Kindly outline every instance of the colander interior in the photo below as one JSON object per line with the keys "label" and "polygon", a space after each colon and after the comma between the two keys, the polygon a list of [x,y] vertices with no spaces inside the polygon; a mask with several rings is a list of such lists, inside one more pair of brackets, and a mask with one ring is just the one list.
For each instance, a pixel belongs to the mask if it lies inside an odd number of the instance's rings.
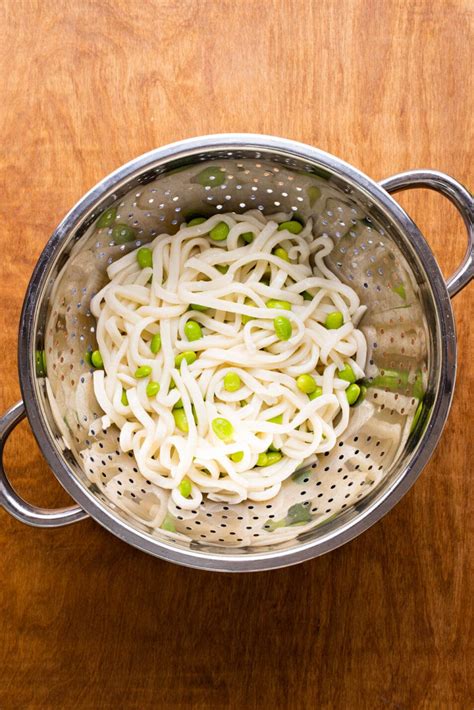
{"label": "colander interior", "polygon": [[[198,549],[209,554],[232,551],[240,555],[251,548],[263,551],[297,547],[301,542],[316,539],[329,525],[336,526],[359,515],[364,503],[401,475],[417,445],[436,380],[436,327],[426,275],[402,234],[362,187],[313,160],[306,160],[270,151],[225,149],[200,152],[164,162],[152,162],[112,187],[99,190],[96,205],[61,236],[39,304],[36,349],[46,351],[47,377],[40,366],[37,372],[38,391],[50,434],[73,476],[94,495],[100,505],[138,531],[181,548]],[[284,211],[303,219],[313,218],[315,235],[328,234],[335,244],[327,263],[340,279],[355,289],[367,310],[360,325],[368,341],[366,399],[354,409],[349,427],[332,451],[320,456],[286,482],[278,496],[267,502],[230,505],[204,500],[198,511],[177,515],[174,532],[153,528],[159,503],[152,483],[141,476],[132,455],[120,452],[117,429],[104,432],[90,426],[102,413],[93,395],[92,376],[84,354],[96,347],[94,319],[89,310],[90,299],[105,282],[105,270],[112,261],[164,231],[172,233],[191,216],[230,211],[244,212],[255,208],[267,215]],[[134,229],[134,240],[124,244],[114,241],[112,228],[96,229],[97,216],[113,204],[117,209],[116,223],[125,224]]]}

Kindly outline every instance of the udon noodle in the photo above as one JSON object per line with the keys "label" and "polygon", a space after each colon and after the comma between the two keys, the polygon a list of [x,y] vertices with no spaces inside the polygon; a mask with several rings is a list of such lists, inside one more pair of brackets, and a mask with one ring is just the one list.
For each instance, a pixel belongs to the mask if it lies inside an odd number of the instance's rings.
{"label": "udon noodle", "polygon": [[[266,217],[257,210],[242,214],[226,213],[182,224],[176,235],[160,234],[145,249],[132,251],[107,267],[109,282],[91,301],[91,310],[97,321],[97,341],[103,365],[93,372],[94,393],[104,413],[99,424],[105,429],[115,424],[120,431],[120,448],[134,454],[140,474],[169,495],[168,510],[195,510],[205,493],[210,500],[237,503],[244,500],[265,501],[277,496],[282,484],[301,465],[315,455],[330,451],[349,424],[350,407],[346,390],[351,384],[340,373],[349,370],[356,380],[364,376],[367,342],[356,326],[364,311],[354,290],[342,283],[323,261],[334,247],[328,236],[314,237],[311,219],[297,234],[284,228],[286,213]],[[327,328],[328,314],[342,314],[340,327]],[[311,375],[313,392],[301,390],[301,375]]]}

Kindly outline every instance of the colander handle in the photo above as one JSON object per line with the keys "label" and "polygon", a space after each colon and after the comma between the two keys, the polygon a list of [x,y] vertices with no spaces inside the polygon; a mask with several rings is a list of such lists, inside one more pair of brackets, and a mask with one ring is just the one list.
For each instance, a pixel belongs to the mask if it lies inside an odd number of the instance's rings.
{"label": "colander handle", "polygon": [[84,519],[88,515],[78,506],[74,506],[52,510],[33,506],[22,499],[15,491],[11,485],[5,473],[3,463],[3,450],[8,437],[13,430],[25,417],[25,407],[21,400],[10,408],[0,420],[0,505],[15,518],[24,523],[38,527],[60,527]]}
{"label": "colander handle", "polygon": [[394,193],[413,188],[424,188],[431,189],[442,194],[452,202],[461,214],[467,229],[468,245],[463,261],[456,271],[447,281],[446,285],[450,298],[454,296],[466,286],[474,276],[474,198],[467,189],[453,178],[444,173],[432,170],[412,170],[395,175],[380,182],[381,186],[389,193]]}

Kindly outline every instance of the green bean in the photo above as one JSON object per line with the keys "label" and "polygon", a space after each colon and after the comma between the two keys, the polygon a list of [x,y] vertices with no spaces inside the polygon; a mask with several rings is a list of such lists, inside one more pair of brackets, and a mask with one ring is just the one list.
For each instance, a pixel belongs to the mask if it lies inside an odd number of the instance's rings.
{"label": "green bean", "polygon": [[120,223],[115,225],[112,231],[112,237],[116,245],[117,244],[124,244],[131,241],[135,238],[135,230],[126,224]]}
{"label": "green bean", "polygon": [[178,409],[182,409],[184,406],[183,402],[181,398],[180,397],[174,405],[173,408],[174,410]]}
{"label": "green bean", "polygon": [[282,424],[283,422],[283,415],[281,414],[269,419],[268,422],[278,424]]}
{"label": "green bean", "polygon": [[288,310],[291,310],[292,306],[291,305],[288,301],[275,299],[270,299],[265,303],[268,308]]}
{"label": "green bean", "polygon": [[212,428],[217,437],[222,440],[227,442],[231,440],[234,432],[234,429],[230,421],[224,418],[220,417],[216,417],[211,421]]}
{"label": "green bean", "polygon": [[313,400],[318,397],[322,395],[323,393],[322,387],[318,386],[317,386],[315,390],[311,393],[308,395],[310,400]]}
{"label": "green bean", "polygon": [[116,217],[117,212],[116,208],[112,207],[104,211],[98,220],[96,225],[99,229],[111,226],[114,221]]}
{"label": "green bean", "polygon": [[141,269],[148,267],[152,267],[153,263],[153,257],[152,252],[148,247],[143,247],[138,250],[137,255],[137,260],[139,265]]}
{"label": "green bean", "polygon": [[189,365],[196,361],[197,357],[196,353],[192,351],[186,351],[179,354],[175,357],[175,366],[179,369],[184,359],[188,364]]}
{"label": "green bean", "polygon": [[222,241],[226,239],[229,233],[230,229],[228,225],[224,222],[219,222],[216,226],[212,228],[209,234],[210,238],[215,241]]}
{"label": "green bean", "polygon": [[292,333],[292,327],[291,323],[289,319],[283,316],[277,316],[273,321],[274,329],[277,336],[280,340],[285,341],[290,340]]}
{"label": "green bean", "polygon": [[286,221],[281,223],[278,228],[278,231],[282,231],[286,230],[293,234],[299,234],[303,229],[303,225],[299,222],[295,220]]}
{"label": "green bean", "polygon": [[192,488],[191,482],[187,478],[183,478],[178,487],[180,493],[184,498],[188,498],[191,494]]}
{"label": "green bean", "polygon": [[352,384],[356,382],[356,377],[352,368],[348,363],[345,363],[344,368],[338,371],[337,376],[338,378],[348,382]]}
{"label": "green bean", "polygon": [[344,321],[342,312],[335,311],[330,313],[326,316],[325,325],[326,329],[337,329],[342,326]]}
{"label": "green bean", "polygon": [[160,385],[158,382],[154,381],[150,381],[147,386],[146,391],[147,396],[150,397],[154,397],[158,393],[160,389]]}
{"label": "green bean", "polygon": [[254,234],[251,232],[247,232],[240,235],[247,244],[252,242],[254,238]]}
{"label": "green bean", "polygon": [[225,274],[228,272],[229,266],[230,265],[216,264],[215,267],[220,273]]}
{"label": "green bean", "polygon": [[127,406],[129,405],[127,393],[125,389],[123,389],[121,397],[121,402],[123,406]]}
{"label": "green bean", "polygon": [[183,409],[173,409],[172,412],[174,418],[175,424],[178,429],[184,433],[189,433],[189,426],[187,418],[185,413]]}
{"label": "green bean", "polygon": [[91,356],[92,353],[90,351],[86,351],[83,356],[84,362],[90,366],[92,365]]}
{"label": "green bean", "polygon": [[241,379],[237,373],[232,372],[228,372],[224,377],[224,389],[229,392],[233,392],[238,391],[242,387],[242,383]]}
{"label": "green bean", "polygon": [[307,291],[303,291],[302,295],[304,300],[307,301],[311,301],[313,300],[313,296]]}
{"label": "green bean", "polygon": [[217,167],[207,167],[200,172],[196,177],[196,181],[201,185],[205,187],[218,187],[224,183],[225,177],[225,171],[224,171]]}
{"label": "green bean", "polygon": [[273,443],[271,444],[270,444],[267,450],[267,454],[270,453],[281,453],[280,449],[278,449]]}
{"label": "green bean", "polygon": [[348,403],[351,405],[355,404],[361,392],[360,386],[356,384],[350,384],[346,390],[345,390]]}
{"label": "green bean", "polygon": [[199,323],[193,320],[188,320],[184,326],[184,333],[186,337],[189,341],[194,341],[202,338],[202,331],[201,327]]}
{"label": "green bean", "polygon": [[300,374],[296,379],[296,383],[298,388],[302,392],[308,394],[315,392],[318,386],[315,380],[311,375],[307,374]]}
{"label": "green bean", "polygon": [[196,304],[190,304],[190,309],[196,311],[204,311],[208,310],[208,307],[202,305]]}
{"label": "green bean", "polygon": [[230,454],[229,458],[234,462],[238,463],[238,462],[242,461],[243,457],[243,452],[239,451],[232,454]]}
{"label": "green bean", "polygon": [[99,350],[94,350],[91,355],[91,362],[93,366],[97,369],[103,369],[104,367],[103,359],[101,354]]}
{"label": "green bean", "polygon": [[192,219],[187,223],[187,227],[190,227],[199,225],[207,221],[205,217],[196,217]]}
{"label": "green bean", "polygon": [[160,351],[161,347],[161,337],[159,333],[157,333],[153,335],[153,336],[150,343],[150,349],[153,354],[157,354]]}
{"label": "green bean", "polygon": [[284,248],[280,247],[278,247],[274,249],[272,253],[283,260],[289,262],[289,257],[287,252]]}
{"label": "green bean", "polygon": [[152,370],[151,366],[146,365],[142,365],[137,368],[133,376],[137,379],[142,379],[147,377],[151,374]]}

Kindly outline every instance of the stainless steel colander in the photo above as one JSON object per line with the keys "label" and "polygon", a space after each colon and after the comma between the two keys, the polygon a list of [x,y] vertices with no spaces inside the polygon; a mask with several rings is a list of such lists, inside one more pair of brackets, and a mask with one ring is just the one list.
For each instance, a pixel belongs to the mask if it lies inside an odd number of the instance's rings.
{"label": "stainless steel colander", "polygon": [[[66,525],[89,515],[122,539],[154,555],[190,566],[218,570],[258,570],[290,565],[329,551],[358,535],[386,513],[408,490],[433,452],[446,420],[453,391],[456,366],[456,339],[450,299],[473,278],[474,219],[472,195],[451,177],[432,171],[414,171],[398,175],[378,184],[337,158],[302,144],[272,137],[240,134],[211,136],[184,141],[150,152],[114,172],[85,195],[61,223],[45,247],[35,269],[25,299],[19,334],[19,374],[24,401],[11,408],[0,421],[0,454],[10,432],[26,413],[36,438],[55,475],[79,505],[54,511],[32,507],[17,495],[0,466],[0,504],[20,521],[42,527]],[[190,215],[249,210],[293,213],[304,220],[312,216],[317,234],[328,234],[336,245],[327,262],[341,280],[354,288],[368,309],[360,325],[368,341],[366,399],[354,409],[349,428],[331,453],[319,456],[293,475],[273,501],[227,505],[206,500],[190,517],[184,510],[173,522],[173,530],[153,529],[158,502],[151,483],[142,478],[131,456],[119,451],[117,430],[95,431],[91,424],[102,413],[94,399],[85,351],[95,346],[95,322],[89,311],[90,297],[104,284],[106,266],[125,251],[147,242],[162,231],[176,230]],[[414,223],[389,194],[411,187],[435,188],[453,202],[464,217],[469,243],[464,262],[446,285],[433,255]],[[98,230],[97,217],[112,204],[118,209],[114,224]]]}

